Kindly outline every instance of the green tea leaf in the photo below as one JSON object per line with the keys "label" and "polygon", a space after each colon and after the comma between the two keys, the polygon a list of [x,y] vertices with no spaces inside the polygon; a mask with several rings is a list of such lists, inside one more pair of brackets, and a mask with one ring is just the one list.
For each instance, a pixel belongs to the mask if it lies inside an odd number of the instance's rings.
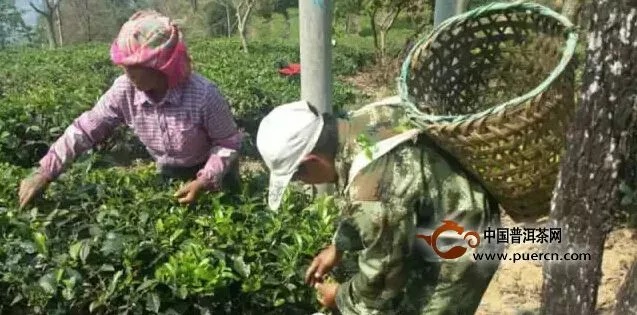
{"label": "green tea leaf", "polygon": [[202,315],[211,315],[213,314],[211,310],[207,307],[203,307],[198,305],[195,306],[199,309],[199,314]]}
{"label": "green tea leaf", "polygon": [[147,295],[146,296],[146,310],[151,311],[154,313],[158,313],[160,308],[160,300],[159,296],[155,293],[151,293]]}
{"label": "green tea leaf", "polygon": [[186,299],[188,296],[188,290],[185,286],[181,286],[178,291],[177,294],[180,299]]}
{"label": "green tea leaf", "polygon": [[104,240],[103,245],[101,250],[106,256],[120,253],[122,251],[124,244],[123,236],[117,233],[109,232]]}
{"label": "green tea leaf", "polygon": [[178,229],[170,236],[169,241],[170,244],[173,244],[174,242],[184,231],[183,229]]}
{"label": "green tea leaf", "polygon": [[136,291],[139,292],[143,291],[148,288],[149,288],[157,283],[155,280],[145,280],[137,289]]}
{"label": "green tea leaf", "polygon": [[139,217],[140,224],[145,225],[148,220],[149,216],[148,213],[144,212],[142,212]]}
{"label": "green tea leaf", "polygon": [[91,251],[91,246],[86,240],[82,242],[82,244],[80,252],[80,257],[83,263],[85,264],[88,257]]}
{"label": "green tea leaf", "polygon": [[108,296],[111,296],[115,291],[119,282],[119,280],[121,277],[123,273],[121,270],[120,270],[115,273],[111,282],[108,289]]}
{"label": "green tea leaf", "polygon": [[47,254],[46,237],[43,233],[38,232],[33,232],[33,238],[36,245],[37,250],[42,254]]}
{"label": "green tea leaf", "polygon": [[296,245],[300,247],[303,247],[303,241],[301,235],[298,233],[294,233],[295,241],[296,241]]}
{"label": "green tea leaf", "polygon": [[27,129],[27,132],[33,131],[31,132],[40,132],[41,130],[41,128],[39,126],[35,125],[31,126],[30,125]]}
{"label": "green tea leaf", "polygon": [[55,294],[57,290],[57,285],[56,274],[52,272],[50,272],[41,277],[38,282],[39,285],[46,293],[51,294]]}
{"label": "green tea leaf", "polygon": [[165,229],[164,224],[162,219],[161,218],[157,220],[155,224],[155,228],[158,233],[162,233]]}
{"label": "green tea leaf", "polygon": [[92,313],[98,308],[102,306],[104,304],[100,301],[94,301],[90,303],[89,307],[89,311]]}
{"label": "green tea leaf", "polygon": [[28,241],[23,241],[19,243],[20,248],[26,253],[29,254],[34,254],[36,251],[37,253],[37,247],[34,242]]}
{"label": "green tea leaf", "polygon": [[23,295],[21,294],[17,294],[14,298],[10,304],[10,305],[14,305],[18,303],[24,299]]}
{"label": "green tea leaf", "polygon": [[250,266],[245,263],[242,256],[236,256],[232,258],[233,262],[234,268],[242,277],[247,278],[250,274]]}
{"label": "green tea leaf", "polygon": [[80,241],[81,242],[76,242],[72,244],[69,248],[69,254],[73,260],[77,260],[79,256],[83,243]]}
{"label": "green tea leaf", "polygon": [[365,155],[369,160],[373,159],[373,154],[372,150],[368,147],[364,149]]}

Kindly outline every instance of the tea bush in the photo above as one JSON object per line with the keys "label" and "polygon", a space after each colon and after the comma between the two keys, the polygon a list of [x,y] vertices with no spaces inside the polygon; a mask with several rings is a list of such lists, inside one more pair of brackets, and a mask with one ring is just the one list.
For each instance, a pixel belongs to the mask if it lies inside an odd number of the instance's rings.
{"label": "tea bush", "polygon": [[45,198],[36,201],[29,211],[17,210],[15,197],[18,180],[27,174],[27,170],[6,164],[0,166],[0,313],[17,314],[106,314],[288,314],[311,313],[318,309],[313,291],[303,283],[303,274],[310,260],[331,237],[335,212],[331,200],[325,198],[311,204],[307,195],[296,189],[288,193],[278,214],[265,208],[266,175],[258,173],[244,174],[244,189],[238,194],[206,194],[193,206],[180,206],[171,195],[180,182],[164,182],[155,173],[152,165],[142,165],[131,168],[92,169],[88,160],[77,165],[50,186]]}

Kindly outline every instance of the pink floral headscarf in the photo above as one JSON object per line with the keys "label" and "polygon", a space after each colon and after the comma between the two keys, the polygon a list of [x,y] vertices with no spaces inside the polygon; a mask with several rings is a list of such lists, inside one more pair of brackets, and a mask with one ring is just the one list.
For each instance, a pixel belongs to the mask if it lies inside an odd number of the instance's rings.
{"label": "pink floral headscarf", "polygon": [[131,16],[129,20],[123,25],[117,37],[111,45],[111,59],[116,65],[127,66],[143,66],[159,70],[167,76],[170,87],[175,87],[188,78],[191,72],[189,55],[186,46],[183,41],[183,35],[176,25],[167,17],[155,11],[140,11]]}

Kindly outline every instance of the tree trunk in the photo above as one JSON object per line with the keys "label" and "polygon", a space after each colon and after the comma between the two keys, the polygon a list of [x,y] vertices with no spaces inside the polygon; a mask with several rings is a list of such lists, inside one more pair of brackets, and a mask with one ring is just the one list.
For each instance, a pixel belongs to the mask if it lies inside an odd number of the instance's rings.
{"label": "tree trunk", "polygon": [[374,11],[370,13],[370,24],[373,37],[374,43],[375,48],[378,49],[379,47],[379,45],[377,33],[377,27],[375,17],[376,19],[376,10],[374,10]]}
{"label": "tree trunk", "polygon": [[91,19],[89,7],[89,0],[86,0],[84,1],[85,5],[85,12],[86,16],[87,32],[86,30],[87,36],[87,41],[90,42],[92,41],[91,32]]}
{"label": "tree trunk", "polygon": [[244,53],[248,53],[248,49],[245,31],[245,26],[241,17],[239,10],[237,10],[237,16],[238,22],[237,26],[242,45]]}
{"label": "tree trunk", "polygon": [[360,16],[357,14],[352,17],[352,26],[351,28],[353,29],[352,33],[356,34],[360,33],[361,29],[360,24]]}
{"label": "tree trunk", "polygon": [[48,28],[47,32],[49,43],[50,48],[57,48],[55,29],[54,16],[54,12],[58,4],[59,6],[59,1],[55,3],[48,2],[52,0],[45,0],[44,2],[47,9],[46,12],[40,9],[33,4],[33,2],[29,2],[29,4],[37,13],[45,18],[47,22]]}
{"label": "tree trunk", "polygon": [[232,34],[231,19],[230,9],[228,4],[226,4],[225,7],[226,14],[227,28],[227,37],[231,37]]}
{"label": "tree trunk", "polygon": [[578,24],[578,19],[581,7],[582,7],[584,0],[567,0],[563,3],[562,10],[562,14],[568,18],[572,23],[577,24]]}
{"label": "tree trunk", "polygon": [[386,30],[382,29],[380,30],[379,31],[379,44],[380,62],[381,66],[384,65],[385,61],[386,53]]}
{"label": "tree trunk", "polygon": [[387,34],[393,25],[397,17],[401,11],[401,3],[397,7],[391,8],[387,15],[383,17],[383,19],[380,25],[380,29],[378,30],[379,36],[379,44],[378,48],[380,53],[380,59],[381,65],[383,65],[385,61],[386,55],[386,40]]}
{"label": "tree trunk", "polygon": [[57,47],[57,43],[55,31],[55,26],[53,14],[50,14],[45,17],[47,21],[48,28],[48,32],[50,48],[52,48],[52,49]]}
{"label": "tree trunk", "polygon": [[64,44],[63,34],[62,23],[62,18],[61,14],[60,5],[57,5],[56,8],[55,13],[57,22],[57,26],[59,38],[59,40],[58,42],[60,46],[63,46]]}
{"label": "tree trunk", "polygon": [[635,314],[637,313],[637,261],[635,261],[626,276],[624,284],[621,287],[617,294],[617,301],[615,313],[616,315]]}
{"label": "tree trunk", "polygon": [[287,40],[290,36],[291,32],[291,23],[289,14],[286,8],[286,10],[283,11],[284,19],[285,19],[286,29],[285,37]]}
{"label": "tree trunk", "polygon": [[637,47],[632,46],[637,40],[637,19],[633,18],[637,11],[637,3],[633,0],[600,0],[593,2],[587,57],[579,108],[567,133],[567,152],[561,163],[561,167],[551,206],[550,224],[563,230],[561,243],[550,243],[546,252],[562,254],[570,252],[590,254],[590,259],[567,263],[545,263],[544,268],[544,278],[542,300],[542,314],[593,314],[596,307],[598,288],[600,281],[603,246],[611,225],[611,212],[619,207],[619,176],[630,151],[632,132],[626,132],[635,128],[635,111],[637,95],[637,64],[630,61],[637,58]]}
{"label": "tree trunk", "polygon": [[240,36],[244,52],[245,54],[249,53],[248,48],[248,46],[246,38],[245,29],[244,27],[240,27]]}
{"label": "tree trunk", "polygon": [[249,53],[248,48],[246,36],[246,26],[249,19],[254,2],[248,0],[244,0],[245,2],[243,3],[246,7],[245,11],[242,17],[241,9],[241,5],[237,5],[235,6],[238,23],[238,29],[240,36],[243,48],[244,53]]}

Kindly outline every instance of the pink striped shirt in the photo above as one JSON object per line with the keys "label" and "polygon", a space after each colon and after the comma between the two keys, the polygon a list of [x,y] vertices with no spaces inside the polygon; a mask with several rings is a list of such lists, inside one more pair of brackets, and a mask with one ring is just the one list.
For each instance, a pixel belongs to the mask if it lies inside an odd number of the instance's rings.
{"label": "pink striped shirt", "polygon": [[66,129],[64,134],[52,145],[49,151],[40,161],[40,172],[52,180],[58,177],[78,155],[90,149],[110,135],[117,126],[125,124],[133,130],[159,165],[189,167],[205,163],[204,167],[198,172],[197,177],[205,183],[209,189],[217,189],[230,164],[237,159],[243,136],[238,130],[230,109],[229,105],[214,84],[198,74],[194,73],[185,85],[169,90],[161,102],[156,103],[143,92],[136,89],[126,75],[120,76],[92,109],[83,113]]}

